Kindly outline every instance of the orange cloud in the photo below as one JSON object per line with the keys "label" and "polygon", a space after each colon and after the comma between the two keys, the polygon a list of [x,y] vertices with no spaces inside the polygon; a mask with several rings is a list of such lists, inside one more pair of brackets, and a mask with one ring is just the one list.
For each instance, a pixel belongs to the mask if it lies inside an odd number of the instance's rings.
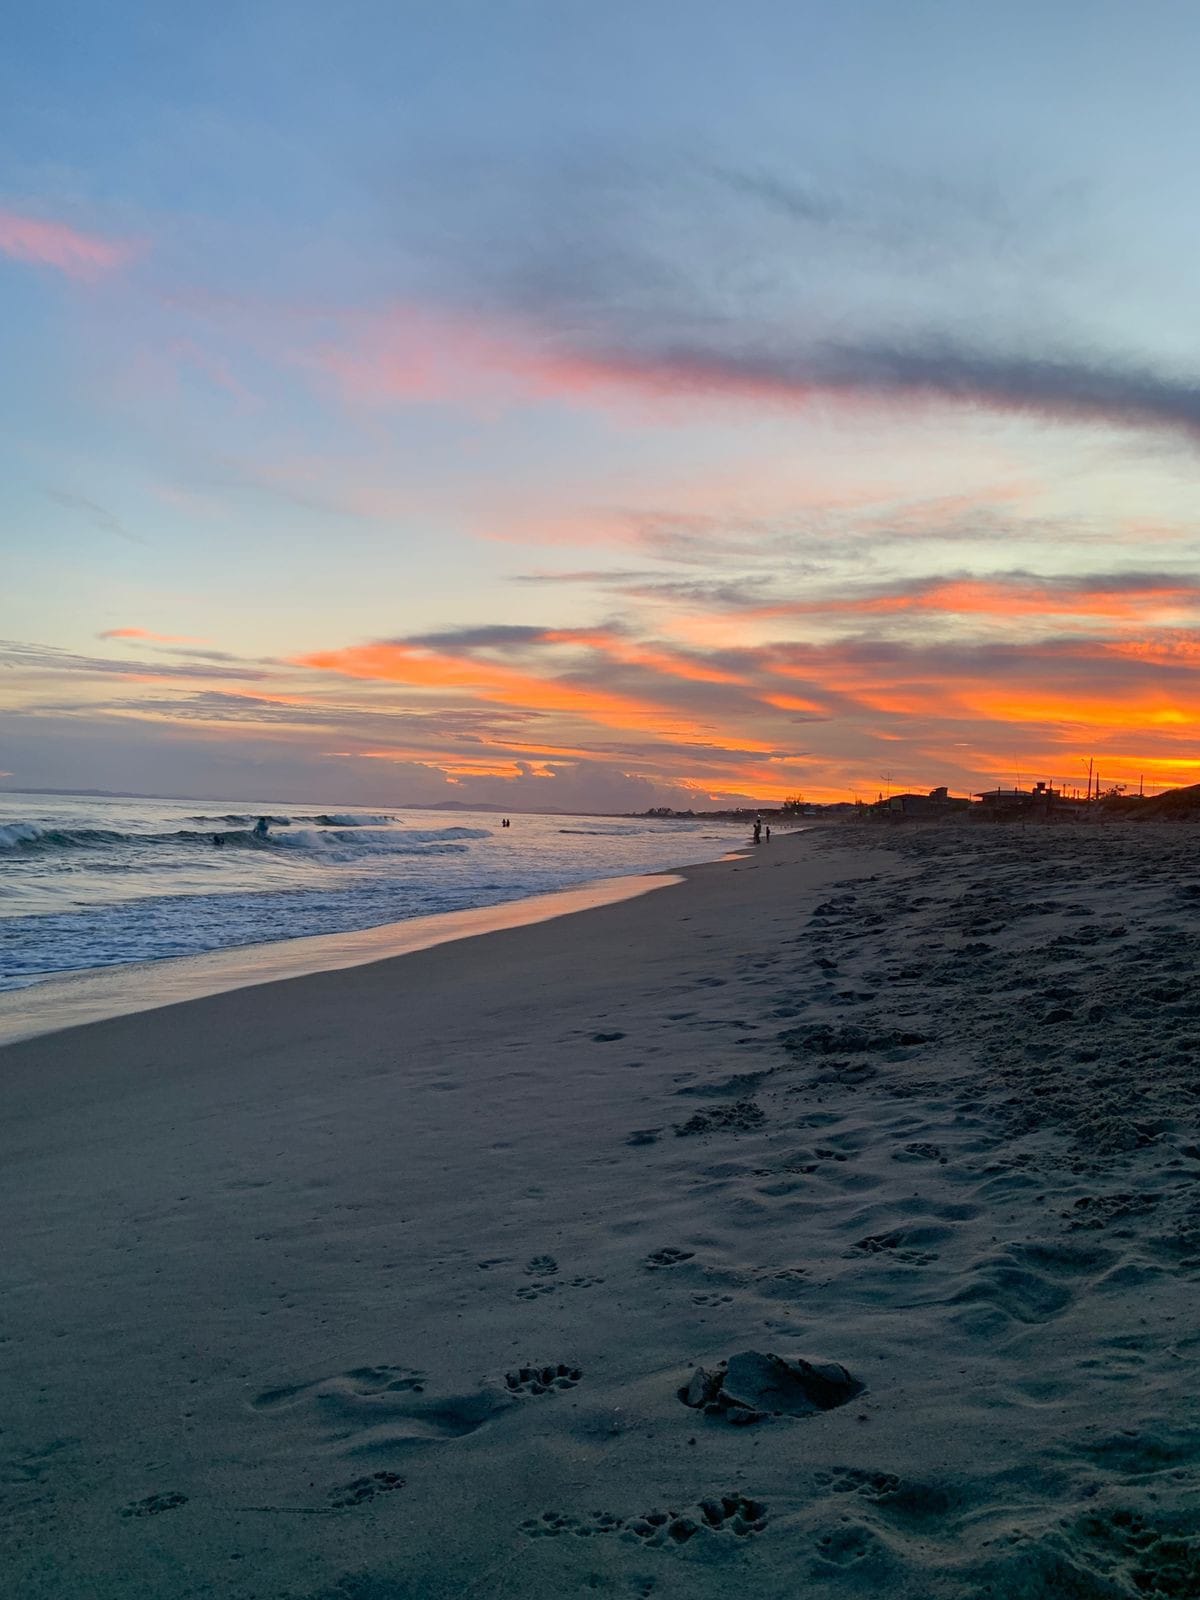
{"label": "orange cloud", "polygon": [[82,233],[66,225],[0,210],[0,252],[12,259],[53,268],[76,279],[89,279],[127,264],[138,253],[135,244]]}
{"label": "orange cloud", "polygon": [[824,709],[814,701],[788,694],[764,694],[759,697],[762,703],[783,711],[822,714]]}
{"label": "orange cloud", "polygon": [[1059,724],[1083,726],[1093,730],[1139,728],[1169,729],[1195,726],[1200,720],[1200,684],[1193,691],[1196,700],[1189,705],[1156,693],[1123,693],[1115,689],[1103,696],[1049,691],[1038,692],[1024,687],[975,689],[958,692],[959,703],[969,712],[995,721],[1024,723],[1043,727]]}
{"label": "orange cloud", "polygon": [[[479,742],[512,750],[512,761],[621,758],[673,782],[776,799],[795,790],[841,792],[862,756],[837,756],[837,749],[875,748],[874,765],[893,765],[892,746],[917,773],[968,788],[992,761],[1007,771],[1015,744],[1026,767],[1061,768],[1067,745],[1104,752],[1114,778],[1127,779],[1130,764],[1152,754],[1166,762],[1175,743],[1191,737],[1200,718],[1200,685],[1186,671],[1164,679],[1157,660],[1123,659],[1098,638],[982,648],[968,643],[913,648],[875,640],[742,648],[735,668],[599,627],[544,630],[465,631],[458,650],[395,640],[301,657],[304,666],[414,689],[463,695],[545,719],[546,734],[531,743],[485,735]],[[830,750],[824,757],[794,751],[796,712],[815,718],[813,732]],[[585,723],[617,731],[624,740],[599,750],[567,732]],[[481,760],[460,748],[423,756],[446,772]],[[618,689],[605,685],[608,663],[626,670]],[[697,699],[696,682],[721,686],[722,696]],[[521,653],[523,665],[492,659],[500,651]],[[483,763],[500,767],[509,758],[487,754]],[[863,792],[875,786],[871,775],[856,781]],[[788,685],[798,678],[805,686],[798,694]]]}
{"label": "orange cloud", "polygon": [[577,713],[594,722],[620,729],[643,725],[661,714],[661,708],[629,696],[578,686],[462,654],[458,656],[396,642],[384,642],[310,654],[297,658],[297,664],[356,678],[402,683],[412,687],[467,691],[486,701],[537,710]]}
{"label": "orange cloud", "polygon": [[595,648],[618,663],[642,667],[669,677],[716,684],[740,685],[745,683],[745,677],[675,650],[636,643],[618,634],[602,630],[550,630],[543,636],[547,642],[573,644]]}
{"label": "orange cloud", "polygon": [[886,593],[867,595],[829,595],[814,600],[786,601],[740,608],[737,615],[743,618],[800,617],[835,615],[879,615],[919,613],[990,617],[1073,616],[1095,619],[1146,621],[1200,608],[1200,586],[1183,582],[1132,580],[1123,587],[1117,579],[1109,586],[1002,577],[939,580]]}

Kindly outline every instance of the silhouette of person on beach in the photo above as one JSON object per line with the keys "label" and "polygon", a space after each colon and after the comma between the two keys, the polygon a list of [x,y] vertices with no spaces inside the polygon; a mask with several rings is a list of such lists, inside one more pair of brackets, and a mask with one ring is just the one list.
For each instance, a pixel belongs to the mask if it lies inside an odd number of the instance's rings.
{"label": "silhouette of person on beach", "polygon": [[753,825],[753,841],[756,845],[760,843],[762,834],[762,824],[761,819],[756,818]]}
{"label": "silhouette of person on beach", "polygon": [[771,828],[769,824],[765,824],[765,841],[770,843],[771,835]]}
{"label": "silhouette of person on beach", "polygon": [[255,825],[253,832],[255,837],[261,839],[267,838],[268,834],[268,822],[266,816],[259,816]]}

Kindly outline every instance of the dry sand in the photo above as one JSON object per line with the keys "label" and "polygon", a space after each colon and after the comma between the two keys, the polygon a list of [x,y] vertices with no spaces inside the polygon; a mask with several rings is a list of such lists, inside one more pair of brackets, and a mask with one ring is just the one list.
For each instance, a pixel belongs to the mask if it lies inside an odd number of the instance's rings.
{"label": "dry sand", "polygon": [[69,1031],[1,1050],[3,1279],[0,1331],[0,1579],[11,1596],[368,1600],[592,1596],[1108,1597],[1200,1595],[1197,1279],[1200,1275],[1200,993],[1200,862],[1192,829],[1127,825],[1094,830],[1027,827],[783,835],[744,859],[689,870],[686,883],[637,900],[358,968],[250,989]]}

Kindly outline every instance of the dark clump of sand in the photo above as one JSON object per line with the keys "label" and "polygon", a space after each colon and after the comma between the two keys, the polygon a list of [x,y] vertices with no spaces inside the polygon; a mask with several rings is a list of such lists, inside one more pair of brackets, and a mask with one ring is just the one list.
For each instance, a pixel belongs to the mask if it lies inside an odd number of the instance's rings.
{"label": "dark clump of sand", "polygon": [[5,1215],[0,1578],[22,1600],[227,1596],[234,1600],[557,1600],[582,1594],[681,1600],[894,1596],[899,1600],[1130,1600],[1200,1596],[1200,1343],[1194,1306],[1200,1263],[1200,833],[1183,824],[824,831],[785,837],[647,898],[366,967],[267,986],[35,1040],[0,1053],[5,1108],[0,1193]]}

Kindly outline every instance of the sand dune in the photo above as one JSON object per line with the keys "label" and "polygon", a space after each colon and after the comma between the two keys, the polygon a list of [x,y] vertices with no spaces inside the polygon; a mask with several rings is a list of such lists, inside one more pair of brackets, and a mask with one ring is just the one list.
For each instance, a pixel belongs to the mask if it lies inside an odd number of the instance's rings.
{"label": "sand dune", "polygon": [[3,1513],[0,1566],[12,1594],[346,1600],[620,1596],[1132,1597],[1200,1595],[1197,1281],[1200,1277],[1199,866],[1189,828],[1119,826],[788,835],[646,898],[365,967],[242,991],[34,1040],[0,1052],[4,1099]]}

